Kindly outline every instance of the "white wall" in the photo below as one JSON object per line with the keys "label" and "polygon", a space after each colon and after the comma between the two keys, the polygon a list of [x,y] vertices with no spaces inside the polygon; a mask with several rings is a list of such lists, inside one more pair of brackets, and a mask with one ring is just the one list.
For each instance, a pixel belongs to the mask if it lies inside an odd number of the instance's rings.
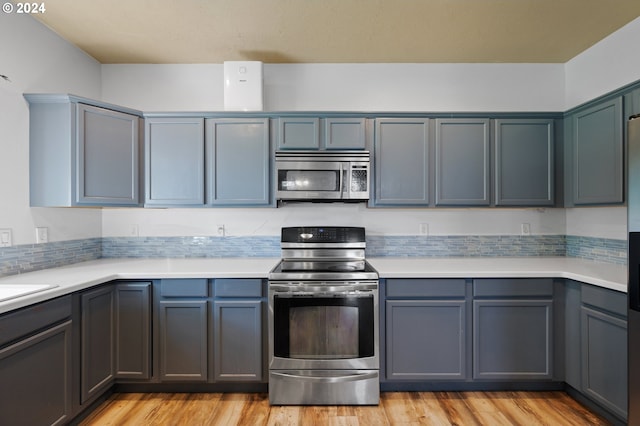
{"label": "white wall", "polygon": [[[511,111],[564,111],[564,64],[264,64],[264,106],[266,111]],[[223,111],[223,64],[183,64],[157,65],[104,64],[102,68],[102,86],[103,100],[146,111]]]}
{"label": "white wall", "polygon": [[640,80],[640,55],[638,51],[640,40],[640,17],[636,19],[569,61],[565,65],[566,98],[564,111],[570,109],[599,96]]}
{"label": "white wall", "polygon": [[77,48],[72,46],[28,15],[0,13],[0,73],[9,77],[10,82],[0,79],[0,228],[12,228],[14,245],[35,243],[35,226],[48,226],[50,241],[95,237],[101,235],[101,211],[86,209],[29,209],[29,174],[28,105],[21,94],[28,92],[74,93],[89,97],[101,98],[101,65]]}
{"label": "white wall", "polygon": [[135,226],[140,236],[217,236],[218,225],[224,225],[227,236],[250,236],[279,235],[282,226],[311,226],[315,225],[364,226],[370,235],[420,235],[420,224],[428,224],[428,235],[521,235],[521,223],[529,223],[533,234],[545,234],[550,235],[565,234],[564,209],[394,209],[368,209],[362,204],[305,204],[291,204],[281,208],[237,209],[218,208],[210,209],[110,209],[103,212],[103,233],[105,237],[132,236]]}

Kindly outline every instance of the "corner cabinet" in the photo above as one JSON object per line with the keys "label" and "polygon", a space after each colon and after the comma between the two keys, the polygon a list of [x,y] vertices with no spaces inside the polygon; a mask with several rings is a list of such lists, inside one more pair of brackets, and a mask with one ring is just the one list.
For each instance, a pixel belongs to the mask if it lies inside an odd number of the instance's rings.
{"label": "corner cabinet", "polygon": [[207,205],[253,206],[265,206],[271,204],[270,187],[270,143],[269,118],[258,118],[254,119],[206,119],[206,159]]}
{"label": "corner cabinet", "polygon": [[200,118],[146,118],[145,123],[145,206],[203,206],[205,201],[205,194],[204,119]]}
{"label": "corner cabinet", "polygon": [[86,99],[60,95],[24,95],[29,103],[30,121],[30,205],[41,207],[78,206],[136,206],[140,204],[139,193],[139,117],[135,111],[106,104],[94,103]]}
{"label": "corner cabinet", "polygon": [[406,118],[377,118],[375,125],[374,150],[375,154],[375,195],[373,204],[377,206],[394,205],[428,206],[430,193],[429,166],[430,151],[429,132],[429,119],[423,118],[412,119]]}
{"label": "corner cabinet", "polygon": [[621,96],[570,114],[566,139],[571,141],[571,155],[566,157],[571,160],[572,197],[571,201],[575,205],[615,204],[623,202],[623,155],[624,151],[623,144],[624,127]]}

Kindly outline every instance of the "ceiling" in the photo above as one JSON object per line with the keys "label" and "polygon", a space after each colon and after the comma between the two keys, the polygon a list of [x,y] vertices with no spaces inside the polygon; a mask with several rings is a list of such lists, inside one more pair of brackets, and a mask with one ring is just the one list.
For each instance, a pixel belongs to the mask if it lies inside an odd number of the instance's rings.
{"label": "ceiling", "polygon": [[33,16],[102,63],[218,63],[235,60],[254,60],[269,63],[564,63],[640,15],[640,0],[90,0],[51,0],[46,2],[46,12]]}

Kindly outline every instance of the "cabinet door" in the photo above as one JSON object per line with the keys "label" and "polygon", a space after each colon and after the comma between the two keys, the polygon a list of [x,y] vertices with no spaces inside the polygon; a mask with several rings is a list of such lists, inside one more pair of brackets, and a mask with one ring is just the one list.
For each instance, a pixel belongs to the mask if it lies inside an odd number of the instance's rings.
{"label": "cabinet door", "polygon": [[212,119],[207,121],[207,203],[215,205],[270,205],[270,162],[269,123],[268,119]]}
{"label": "cabinet door", "polygon": [[207,380],[207,338],[208,334],[207,321],[207,301],[202,300],[198,301],[159,301],[160,357],[160,377],[162,381],[190,381],[203,382]]}
{"label": "cabinet door", "polygon": [[541,119],[522,120],[518,119],[502,119],[495,122],[496,190],[496,205],[509,205],[546,206],[554,204],[554,137],[553,120]]}
{"label": "cabinet door", "polygon": [[116,378],[137,379],[150,379],[151,315],[150,305],[151,287],[151,282],[142,282],[140,283],[120,283],[115,286],[116,304],[115,328],[116,336]]}
{"label": "cabinet door", "polygon": [[572,116],[573,140],[573,200],[575,205],[586,204],[602,204],[619,203],[623,201],[623,134],[622,101],[620,97],[576,113]]}
{"label": "cabinet door", "polygon": [[110,386],[114,380],[115,372],[114,310],[115,306],[114,299],[114,286],[107,286],[81,294],[81,403],[85,403],[89,399],[100,394]]}
{"label": "cabinet door", "polygon": [[405,119],[384,118],[376,120],[375,131],[375,205],[429,205],[429,140],[428,119]]}
{"label": "cabinet door", "polygon": [[436,168],[436,205],[490,205],[490,128],[488,119],[437,119],[436,124],[435,144]]}
{"label": "cabinet door", "polygon": [[[214,325],[215,331],[214,335],[215,341],[214,345],[215,381],[260,381],[264,378],[262,368],[263,364],[262,354],[263,350],[262,327],[262,302],[258,300],[223,300],[214,302]],[[242,336],[241,340],[238,336]]]}
{"label": "cabinet door", "polygon": [[137,205],[139,201],[139,117],[132,115],[78,103],[77,110],[77,152],[76,202],[80,205]]}
{"label": "cabinet door", "polygon": [[552,379],[553,343],[552,300],[474,300],[473,311],[473,379]]}
{"label": "cabinet door", "polygon": [[326,118],[324,121],[325,144],[327,149],[365,149],[365,120],[362,118]]}
{"label": "cabinet door", "polygon": [[282,150],[289,149],[319,149],[320,143],[319,118],[309,118],[283,117],[278,119],[278,149]]}
{"label": "cabinet door", "polygon": [[583,306],[581,310],[582,340],[582,391],[622,418],[627,418],[627,323],[623,319]]}
{"label": "cabinet door", "polygon": [[204,204],[204,184],[205,180],[204,167],[205,163],[204,150],[204,118],[154,118],[146,120],[145,147],[145,204],[152,206],[178,205],[187,206],[196,206]]}
{"label": "cabinet door", "polygon": [[466,316],[465,311],[466,302],[462,300],[388,300],[386,304],[386,375],[388,380],[459,380],[467,378],[466,367],[465,321]]}
{"label": "cabinet door", "polygon": [[72,374],[72,359],[71,320],[63,323],[0,350],[0,420],[3,425],[58,425],[66,424],[72,416],[71,412]]}

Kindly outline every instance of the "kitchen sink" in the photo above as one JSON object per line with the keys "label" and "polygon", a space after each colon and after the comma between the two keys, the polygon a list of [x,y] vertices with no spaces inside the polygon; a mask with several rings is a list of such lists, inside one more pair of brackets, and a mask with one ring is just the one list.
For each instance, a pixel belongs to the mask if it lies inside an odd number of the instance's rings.
{"label": "kitchen sink", "polygon": [[38,284],[4,284],[0,286],[0,302],[24,296],[26,295],[43,291],[53,288],[57,287],[57,285]]}

